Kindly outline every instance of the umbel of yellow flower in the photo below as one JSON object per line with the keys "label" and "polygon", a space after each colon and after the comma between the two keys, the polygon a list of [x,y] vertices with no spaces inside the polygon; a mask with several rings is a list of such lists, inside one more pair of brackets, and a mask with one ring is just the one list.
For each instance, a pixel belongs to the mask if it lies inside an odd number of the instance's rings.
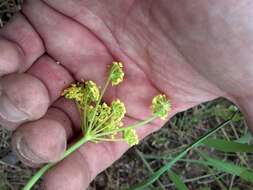
{"label": "umbel of yellow flower", "polygon": [[152,109],[153,115],[154,115],[162,119],[166,119],[170,110],[171,110],[171,105],[169,101],[168,100],[165,95],[158,95],[154,97],[152,101]]}
{"label": "umbel of yellow flower", "polygon": [[95,102],[98,101],[100,93],[99,90],[98,86],[92,81],[88,81],[86,82],[85,83],[85,89],[86,97],[87,95],[90,99],[90,100]]}
{"label": "umbel of yellow flower", "polygon": [[[109,107],[106,103],[100,103],[101,98],[101,94],[99,89],[96,84],[92,81],[86,81],[88,82],[74,84],[63,92],[65,98],[73,100],[77,103],[82,118],[82,128],[84,133],[94,139],[94,142],[97,142],[102,139],[105,140],[115,139],[115,135],[118,133],[122,133],[124,140],[131,146],[137,144],[139,141],[134,127],[128,128],[122,127],[123,125],[122,119],[123,119],[126,113],[126,109],[124,103],[118,99],[113,101]],[[168,115],[169,110],[170,112],[170,103],[167,99],[165,95],[158,95],[153,98],[152,103],[152,111],[155,118],[160,117],[158,118],[165,119]],[[122,63],[118,62],[113,62],[110,68],[108,79],[113,86],[118,84],[123,81],[124,74],[123,67]],[[145,122],[145,120],[141,122]],[[138,124],[135,126],[139,126]]]}
{"label": "umbel of yellow flower", "polygon": [[63,96],[67,99],[73,100],[74,101],[80,104],[82,103],[84,94],[84,85],[80,83],[76,83],[78,84],[73,84],[68,88],[63,91],[62,96]]}
{"label": "umbel of yellow flower", "polygon": [[94,102],[98,101],[99,97],[99,89],[96,84],[92,81],[88,81],[84,83],[86,84],[85,85],[82,83],[73,84],[68,88],[63,91],[62,96],[63,96],[67,99],[73,100],[81,106],[84,106],[86,100],[86,103],[89,103],[89,101],[94,101]]}
{"label": "umbel of yellow flower", "polygon": [[[117,132],[115,131],[118,129],[123,126],[122,119],[123,119],[126,112],[125,104],[118,99],[116,100],[114,100],[111,104],[111,106],[109,106],[105,103],[101,104],[103,105],[98,106],[96,116],[95,122],[96,124],[96,131],[95,129],[93,135],[99,135],[104,138],[108,138],[114,139],[115,136]],[[92,108],[93,110],[90,111],[89,116],[93,112],[94,108]],[[108,132],[109,134],[109,135],[107,134]],[[105,134],[104,136],[102,135]]]}
{"label": "umbel of yellow flower", "polygon": [[120,62],[113,62],[110,69],[109,77],[111,81],[112,85],[113,86],[117,85],[121,82],[123,81],[124,75],[123,68],[123,64]]}
{"label": "umbel of yellow flower", "polygon": [[131,129],[126,129],[123,133],[123,139],[131,146],[135,145],[139,143],[138,134],[137,136],[136,130],[129,128]]}
{"label": "umbel of yellow flower", "polygon": [[113,101],[111,105],[112,109],[112,118],[116,121],[120,121],[124,118],[126,111],[126,109],[124,103],[122,102],[118,99],[114,101]]}
{"label": "umbel of yellow flower", "polygon": [[[123,123],[122,121],[126,113],[126,109],[124,103],[118,99],[112,101],[110,106],[104,102],[102,102],[102,98],[109,84],[113,86],[120,84],[124,79],[123,64],[120,62],[113,62],[108,73],[108,77],[102,90],[99,89],[95,82],[91,81],[84,82],[80,82],[76,84],[72,84],[69,88],[65,89],[62,94],[65,98],[75,102],[79,111],[81,120],[81,127],[83,135],[77,142],[68,148],[64,154],[63,159],[70,155],[82,145],[89,141],[93,142],[110,141],[126,141],[131,146],[138,144],[139,140],[136,132],[136,128],[140,127],[158,118],[166,119],[170,110],[170,104],[165,95],[158,95],[152,99],[152,109],[153,115],[145,120],[140,121],[132,125],[123,127]],[[39,178],[49,169],[55,165],[55,163],[51,163],[41,168],[22,190],[30,190]],[[123,137],[119,139],[117,134],[119,134]]]}

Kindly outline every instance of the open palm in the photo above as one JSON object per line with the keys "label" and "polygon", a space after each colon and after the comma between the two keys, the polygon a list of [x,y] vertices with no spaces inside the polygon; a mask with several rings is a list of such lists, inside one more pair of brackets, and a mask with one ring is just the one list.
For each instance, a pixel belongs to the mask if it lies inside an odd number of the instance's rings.
{"label": "open palm", "polygon": [[[65,2],[58,0],[27,0],[21,13],[16,16],[7,26],[0,31],[0,47],[5,50],[0,53],[0,67],[1,75],[5,75],[1,81],[2,94],[0,104],[1,123],[7,127],[16,129],[13,139],[13,146],[17,153],[24,162],[34,166],[59,159],[69,143],[78,135],[80,121],[74,105],[60,97],[61,91],[75,81],[86,80],[93,80],[102,87],[106,78],[108,65],[115,60],[123,61],[125,69],[125,81],[118,88],[109,88],[104,100],[109,102],[116,97],[125,102],[127,110],[127,118],[124,123],[129,123],[145,118],[151,114],[150,105],[152,97],[160,93],[165,93],[170,99],[172,103],[172,111],[170,117],[179,112],[206,101],[222,96],[226,97],[240,105],[247,114],[251,114],[249,103],[251,99],[250,93],[244,90],[251,88],[252,74],[252,67],[248,61],[252,60],[250,53],[253,47],[253,38],[243,14],[239,14],[241,9],[247,13],[248,8],[239,3],[237,12],[242,20],[233,20],[226,25],[226,17],[221,18],[220,14],[225,6],[234,7],[233,3],[220,2],[213,5],[205,1],[198,2],[191,0],[186,2],[182,0],[163,1],[108,1],[70,0]],[[87,186],[94,177],[122,155],[129,147],[124,143],[102,143],[96,144],[88,143],[47,173],[45,180],[45,188],[49,190],[67,189],[80,190]],[[138,130],[139,135],[143,137],[158,129],[163,123],[159,121]],[[239,31],[232,28],[240,21],[243,29]],[[25,72],[30,75],[16,74],[10,73]],[[245,49],[242,54],[237,53],[238,49]],[[214,9],[217,15],[209,17]],[[247,48],[241,42],[248,40]],[[239,32],[245,34],[239,39]],[[237,37],[237,40],[231,41],[231,37]],[[233,13],[227,12],[228,17]],[[234,64],[241,61],[239,66]],[[253,4],[248,2],[249,8]]]}

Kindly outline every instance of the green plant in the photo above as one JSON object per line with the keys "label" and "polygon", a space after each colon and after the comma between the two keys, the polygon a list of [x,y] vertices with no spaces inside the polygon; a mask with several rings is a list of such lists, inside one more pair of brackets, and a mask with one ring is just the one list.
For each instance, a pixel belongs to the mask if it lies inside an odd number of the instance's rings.
{"label": "green plant", "polygon": [[[229,123],[230,123],[233,118],[232,116],[232,118],[226,121],[208,132],[202,136],[194,142],[185,148],[176,156],[169,162],[152,174],[148,179],[141,183],[133,187],[128,189],[129,190],[143,190],[160,178],[161,175],[168,171],[179,161],[191,150],[198,147],[199,146],[207,139],[223,127]],[[175,179],[174,177],[173,179]]]}
{"label": "green plant", "polygon": [[[200,182],[202,177],[212,178],[216,182],[220,189],[228,189],[230,190],[235,189],[234,185],[238,185],[238,179],[241,179],[245,184],[249,183],[253,183],[253,172],[252,167],[248,162],[248,156],[252,156],[253,148],[249,143],[252,139],[252,135],[247,131],[243,133],[241,138],[238,136],[236,140],[226,140],[222,139],[222,128],[225,132],[225,125],[231,126],[226,130],[236,131],[232,129],[234,124],[238,124],[238,121],[242,120],[238,110],[230,107],[227,111],[225,108],[226,113],[230,112],[228,117],[224,117],[226,121],[211,130],[195,141],[190,145],[179,149],[176,154],[171,152],[164,156],[150,155],[139,153],[142,161],[149,170],[151,174],[148,178],[137,185],[128,189],[135,190],[148,189],[154,182],[158,182],[157,185],[162,186],[167,182],[164,182],[165,175],[161,178],[160,178],[163,174],[167,173],[171,182],[173,182],[175,189],[184,190],[188,188],[184,183],[186,182],[190,184],[191,190],[193,184],[191,182],[192,180]],[[183,172],[181,174],[182,166],[187,170],[188,165],[195,165],[202,166],[201,170],[205,170],[209,174],[206,175],[195,177],[191,179],[182,178]],[[154,160],[164,160],[168,161],[166,164],[155,171],[149,165],[149,159],[153,164]],[[176,165],[181,167],[180,170],[180,176],[179,176],[171,170],[177,169]],[[220,112],[219,117],[224,116],[223,112]],[[220,137],[216,137],[219,135],[218,131],[220,131]],[[216,136],[214,139],[211,135]],[[188,157],[185,159],[182,157]],[[239,131],[238,127],[237,131]]]}
{"label": "green plant", "polygon": [[[102,98],[106,90],[109,85],[115,86],[121,83],[124,77],[123,66],[121,62],[113,62],[110,68],[106,82],[101,92],[97,85],[93,81],[89,81],[82,83],[73,84],[62,93],[64,97],[75,102],[81,118],[81,127],[83,135],[77,142],[66,150],[61,160],[67,157],[82,145],[88,141],[96,143],[103,141],[126,141],[131,146],[138,144],[139,140],[135,129],[144,125],[158,118],[166,119],[171,108],[170,104],[165,95],[158,95],[153,98],[152,103],[152,115],[147,119],[126,127],[123,127],[122,119],[125,117],[126,109],[123,102],[118,99],[112,101],[110,106],[104,102],[102,102]],[[58,163],[49,163],[43,167],[34,175],[23,189],[24,190],[30,190],[37,181],[51,168]]]}

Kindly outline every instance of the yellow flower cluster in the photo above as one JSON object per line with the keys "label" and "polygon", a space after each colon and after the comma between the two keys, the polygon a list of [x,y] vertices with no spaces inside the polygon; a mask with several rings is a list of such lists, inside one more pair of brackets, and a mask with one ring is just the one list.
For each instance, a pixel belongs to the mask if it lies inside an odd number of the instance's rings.
{"label": "yellow flower cluster", "polygon": [[90,99],[90,100],[95,102],[98,101],[100,94],[98,86],[92,81],[89,81],[85,82],[85,92],[88,97],[86,98]]}
{"label": "yellow flower cluster", "polygon": [[113,101],[111,105],[112,109],[112,119],[114,119],[116,121],[120,121],[124,118],[126,111],[126,109],[124,103],[122,102],[118,99],[114,101]]}
{"label": "yellow flower cluster", "polygon": [[158,95],[154,97],[152,101],[152,109],[153,115],[154,115],[162,119],[166,119],[168,116],[168,114],[171,109],[171,105],[166,96],[164,95]]}
{"label": "yellow flower cluster", "polygon": [[79,106],[83,107],[86,104],[84,103],[88,103],[91,101],[95,102],[98,101],[99,97],[99,89],[96,84],[92,81],[88,81],[84,83],[86,84],[85,85],[82,83],[73,84],[68,88],[63,91],[62,96],[63,96],[67,99],[73,100],[74,101],[79,104]]}
{"label": "yellow flower cluster", "polygon": [[68,88],[63,91],[62,96],[63,96],[67,99],[73,100],[81,105],[83,101],[84,93],[85,95],[84,85],[80,83],[76,83],[78,84],[73,84]]}
{"label": "yellow flower cluster", "polygon": [[110,69],[109,77],[112,83],[112,87],[113,86],[117,85],[123,81],[124,75],[123,68],[123,64],[120,62],[113,62]]}
{"label": "yellow flower cluster", "polygon": [[123,139],[131,146],[138,144],[139,142],[138,136],[135,129],[126,129],[123,133]]}
{"label": "yellow flower cluster", "polygon": [[[122,133],[123,140],[125,140],[131,147],[139,142],[138,136],[136,132],[135,127],[122,127],[123,125],[122,119],[123,119],[126,113],[126,109],[124,103],[117,99],[113,101],[110,106],[105,103],[100,103],[103,94],[109,83],[106,83],[101,95],[100,90],[96,84],[92,81],[86,81],[88,82],[74,84],[65,90],[62,95],[66,97],[65,98],[73,100],[78,104],[80,113],[82,118],[82,128],[84,135],[88,135],[95,142],[102,140],[118,140],[114,138],[118,133]],[[153,98],[152,103],[152,111],[154,116],[164,119],[168,116],[168,112],[170,111],[170,103],[167,99],[165,95],[158,95]],[[108,79],[108,82],[111,82],[112,86],[117,85],[122,82],[124,77],[123,66],[121,62],[113,62],[110,68]],[[137,123],[136,126],[140,126]]]}
{"label": "yellow flower cluster", "polygon": [[[106,103],[102,103],[104,104],[98,106],[95,120],[96,130],[94,130],[95,135],[99,135],[104,138],[108,138],[108,136],[113,140],[117,132],[113,133],[113,131],[115,131],[121,127],[123,126],[122,119],[123,119],[126,112],[126,107],[125,109],[124,103],[119,100],[116,100],[112,102],[111,107],[109,107]],[[110,135],[108,135],[106,134],[110,133]],[[92,110],[91,113],[93,112]],[[104,136],[102,135],[105,134]]]}

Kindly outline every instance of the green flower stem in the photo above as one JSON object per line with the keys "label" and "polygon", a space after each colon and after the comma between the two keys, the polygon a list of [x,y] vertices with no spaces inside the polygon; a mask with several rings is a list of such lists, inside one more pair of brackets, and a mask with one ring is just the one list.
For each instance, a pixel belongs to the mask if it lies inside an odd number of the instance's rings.
{"label": "green flower stem", "polygon": [[25,187],[22,188],[22,190],[30,190],[35,184],[45,173],[47,171],[52,167],[54,166],[54,163],[49,163],[51,164],[48,164],[44,166],[38,171],[36,173],[28,182]]}
{"label": "green flower stem", "polygon": [[91,140],[91,138],[87,136],[84,136],[78,141],[66,150],[61,160],[55,163],[51,163],[47,164],[44,166],[39,170],[36,173],[28,182],[25,187],[22,188],[22,190],[30,190],[35,184],[49,169],[53,167],[59,162],[71,154],[81,146],[86,143],[86,142]]}
{"label": "green flower stem", "polygon": [[82,118],[83,116],[82,121],[83,119],[82,123],[83,121],[82,125],[81,123],[83,132],[84,135],[86,130],[87,131],[88,122],[87,115],[87,111],[88,99],[88,95],[91,93],[89,92],[90,93],[86,96],[85,96],[83,109]]}
{"label": "green flower stem", "polygon": [[98,107],[99,106],[103,96],[106,90],[110,83],[110,79],[108,76],[108,79],[107,79],[102,91],[100,95],[97,103],[95,109],[93,116],[88,128],[86,133],[88,134],[92,129],[93,127],[93,125],[97,111]]}
{"label": "green flower stem", "polygon": [[[111,118],[113,114],[110,114],[105,120],[104,118],[104,122],[103,120],[97,127],[96,125],[96,128],[92,130],[92,134],[97,134],[105,129],[107,126],[104,126],[103,125]],[[104,127],[100,128],[102,125]]]}
{"label": "green flower stem", "polygon": [[92,138],[92,141],[100,141],[111,142],[115,142],[124,141],[124,139],[120,138],[111,139],[103,138]]}
{"label": "green flower stem", "polygon": [[139,122],[135,124],[127,126],[128,127],[124,127],[110,131],[109,132],[101,133],[95,136],[95,138],[98,138],[102,136],[105,136],[119,132],[125,131],[127,129],[134,129],[145,125],[149,123],[158,118],[157,116],[151,116],[151,117],[145,120]]}

